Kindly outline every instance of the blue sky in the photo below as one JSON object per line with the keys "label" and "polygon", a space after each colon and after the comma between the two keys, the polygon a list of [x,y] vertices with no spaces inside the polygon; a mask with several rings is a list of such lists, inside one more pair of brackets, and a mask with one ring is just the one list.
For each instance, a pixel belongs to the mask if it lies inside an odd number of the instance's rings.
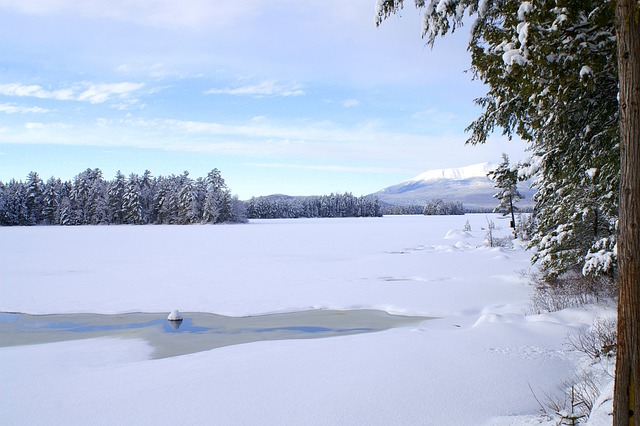
{"label": "blue sky", "polygon": [[466,72],[470,63],[464,31],[440,40],[431,50],[420,37],[420,14],[409,3],[399,17],[391,17],[379,29],[374,26],[375,0],[303,2],[296,0],[53,0],[0,0],[0,163],[0,180],[24,179],[29,171],[37,171],[45,179],[53,175],[68,180],[86,168],[100,168],[108,180],[119,170],[126,174],[151,170],[154,175],[180,174],[187,169],[193,177],[203,176],[214,167],[220,169],[231,190],[242,198],[276,193],[307,195],[349,191],[357,195],[366,195],[434,168],[460,167],[486,161],[499,161],[503,151],[515,161],[525,156],[523,142],[509,142],[498,134],[484,147],[465,146],[464,128],[480,113],[473,102],[485,89]]}

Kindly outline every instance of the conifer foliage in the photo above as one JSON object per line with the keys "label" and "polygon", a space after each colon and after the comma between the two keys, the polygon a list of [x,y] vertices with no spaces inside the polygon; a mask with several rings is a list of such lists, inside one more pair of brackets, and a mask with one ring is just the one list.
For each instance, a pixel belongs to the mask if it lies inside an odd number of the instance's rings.
{"label": "conifer foliage", "polygon": [[[466,23],[471,23],[469,47],[473,77],[484,82],[488,93],[475,101],[482,109],[481,115],[466,128],[470,133],[468,144],[484,143],[492,132],[499,128],[510,138],[517,135],[527,143],[532,156],[519,172],[521,178],[530,178],[537,191],[535,198],[536,226],[531,242],[538,250],[535,258],[547,274],[556,275],[575,270],[588,274],[614,274],[616,266],[616,231],[620,162],[617,95],[618,83],[614,2],[609,0],[592,0],[559,2],[555,0],[526,1],[520,0],[416,0],[415,5],[424,10],[423,35],[431,46],[438,37],[454,31]],[[403,7],[403,0],[378,0],[377,5],[377,24]]]}
{"label": "conifer foliage", "polygon": [[495,186],[499,191],[493,196],[499,200],[499,204],[493,211],[505,215],[511,215],[511,228],[516,229],[516,221],[515,214],[518,210],[516,205],[517,201],[523,198],[517,188],[518,180],[518,171],[517,167],[512,167],[509,162],[508,154],[502,153],[502,161],[497,168],[488,173],[488,176],[495,182]]}
{"label": "conifer foliage", "polygon": [[25,182],[12,180],[7,184],[0,182],[0,226],[27,225],[88,225],[111,224],[177,224],[246,222],[244,204],[231,194],[219,171],[215,168],[205,178],[191,179],[188,172],[178,175],[153,177],[148,169],[142,176],[131,173],[127,179],[119,170],[112,181],[104,180],[100,169],[86,169],[67,183],[53,177],[45,183],[36,172],[29,173]]}

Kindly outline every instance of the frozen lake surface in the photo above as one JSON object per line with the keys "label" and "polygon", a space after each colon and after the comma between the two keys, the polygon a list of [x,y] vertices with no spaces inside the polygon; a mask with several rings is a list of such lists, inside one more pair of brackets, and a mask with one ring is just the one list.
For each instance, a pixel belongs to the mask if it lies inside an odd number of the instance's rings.
{"label": "frozen lake surface", "polygon": [[[595,316],[615,316],[615,307],[575,308],[549,314],[529,315],[532,269],[526,242],[514,241],[505,247],[489,247],[485,241],[489,221],[496,222],[494,237],[509,239],[509,220],[496,215],[406,216],[372,218],[257,220],[245,225],[34,227],[0,228],[0,312],[28,313],[12,326],[6,316],[2,327],[20,327],[7,334],[16,345],[0,347],[0,381],[4,393],[0,401],[0,417],[5,424],[54,425],[173,425],[323,425],[552,426],[558,421],[541,419],[534,393],[558,397],[586,362],[567,345],[567,336],[592,325]],[[82,336],[73,340],[17,342],[30,333],[42,333],[33,324],[51,325],[60,319],[59,331],[50,327],[41,335]],[[262,339],[210,349],[211,337],[234,340],[244,333],[220,333],[227,326]],[[187,315],[179,331],[167,329],[166,315],[176,308]],[[333,313],[351,318],[344,324],[332,319],[296,318]],[[376,323],[397,320],[388,314],[406,316],[390,326]],[[294,338],[314,336],[337,333],[327,338]]]}

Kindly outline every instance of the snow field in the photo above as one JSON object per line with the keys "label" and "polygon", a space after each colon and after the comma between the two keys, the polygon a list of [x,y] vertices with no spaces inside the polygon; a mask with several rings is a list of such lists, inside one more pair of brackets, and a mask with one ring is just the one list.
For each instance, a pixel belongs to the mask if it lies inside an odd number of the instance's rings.
{"label": "snow field", "polygon": [[[86,312],[109,313],[140,311],[151,312],[200,311],[237,316],[318,308],[345,309],[369,308],[438,318],[420,324],[376,333],[311,340],[258,342],[158,360],[149,360],[151,348],[145,341],[104,338],[28,346],[0,348],[0,371],[6,397],[0,401],[0,415],[11,424],[143,424],[299,425],[514,425],[537,424],[538,404],[529,389],[559,392],[561,383],[572,376],[581,359],[564,345],[567,334],[591,323],[597,311],[580,309],[532,317],[523,316],[532,289],[520,272],[528,267],[530,254],[517,245],[512,249],[484,247],[485,214],[453,217],[414,216],[354,219],[252,221],[250,225],[216,226],[137,226],[61,228],[0,228],[0,310],[39,313]],[[507,221],[491,216],[501,229],[498,233],[508,235]],[[468,219],[472,230],[460,232]]]}

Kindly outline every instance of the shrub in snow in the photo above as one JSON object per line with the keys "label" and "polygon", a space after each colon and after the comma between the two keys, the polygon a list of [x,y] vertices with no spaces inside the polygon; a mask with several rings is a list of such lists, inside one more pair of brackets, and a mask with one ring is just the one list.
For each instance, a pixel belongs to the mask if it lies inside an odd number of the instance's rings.
{"label": "shrub in snow", "polygon": [[615,278],[610,276],[585,276],[579,271],[573,270],[557,276],[553,275],[534,275],[532,278],[535,290],[532,296],[530,313],[535,314],[558,311],[566,308],[611,301],[617,297],[617,286]]}
{"label": "shrub in snow", "polygon": [[574,349],[584,353],[594,360],[594,361],[605,357],[611,357],[615,355],[617,342],[617,321],[614,319],[602,318],[604,319],[597,319],[592,326],[585,330],[569,335],[568,340],[570,346]]}

